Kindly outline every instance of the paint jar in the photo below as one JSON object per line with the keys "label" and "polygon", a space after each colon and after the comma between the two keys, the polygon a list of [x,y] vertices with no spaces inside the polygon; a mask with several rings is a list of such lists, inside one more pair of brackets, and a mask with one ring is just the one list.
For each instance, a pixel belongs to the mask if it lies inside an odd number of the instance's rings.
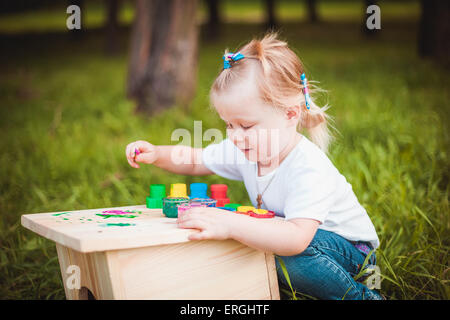
{"label": "paint jar", "polygon": [[267,210],[263,209],[254,209],[252,210],[247,212],[248,215],[252,217],[259,218],[273,218],[275,217],[275,213],[272,211]]}
{"label": "paint jar", "polygon": [[207,198],[194,198],[190,200],[190,203],[191,205],[200,204],[203,206],[208,207],[215,207],[217,202],[215,199]]}
{"label": "paint jar", "polygon": [[162,200],[162,199],[166,197],[166,192],[165,185],[163,184],[154,184],[150,185],[150,196],[146,198],[146,207],[152,209],[161,208],[163,207]]}
{"label": "paint jar", "polygon": [[189,209],[201,207],[205,207],[207,206],[206,204],[199,201],[197,202],[187,203],[183,203],[178,206],[178,213],[183,212]]}
{"label": "paint jar", "polygon": [[201,202],[192,202],[189,204],[191,208],[202,207],[206,207],[206,204],[205,204]]}
{"label": "paint jar", "polygon": [[248,214],[248,212],[256,209],[255,207],[251,206],[241,206],[237,208],[236,212],[239,213],[244,214]]}
{"label": "paint jar", "polygon": [[189,205],[189,199],[186,197],[167,197],[163,199],[163,212],[166,217],[171,218],[177,218],[178,216],[178,206],[182,204],[188,203]]}
{"label": "paint jar", "polygon": [[164,184],[151,184],[150,187],[150,197],[153,198],[162,198],[166,197],[166,189]]}
{"label": "paint jar", "polygon": [[226,207],[217,207],[217,209],[220,209],[228,211],[234,211],[232,212],[236,211],[236,209],[232,207],[228,207],[224,206]]}
{"label": "paint jar", "polygon": [[191,183],[190,186],[190,198],[208,198],[207,193],[207,189],[208,187],[206,183]]}
{"label": "paint jar", "polygon": [[236,211],[238,207],[239,207],[243,206],[241,204],[233,203],[227,203],[229,204],[225,204],[224,207],[229,208],[233,208],[234,210],[232,211]]}
{"label": "paint jar", "polygon": [[187,193],[186,184],[181,183],[177,183],[175,184],[171,184],[170,189],[170,193],[169,197],[183,197],[188,198]]}
{"label": "paint jar", "polygon": [[192,207],[191,206],[189,203],[183,203],[179,205],[178,206],[178,214],[182,212],[184,212]]}
{"label": "paint jar", "polygon": [[222,207],[226,204],[230,203],[230,199],[227,196],[227,192],[228,186],[224,184],[214,184],[210,186],[211,194],[211,198],[217,200],[216,206]]}

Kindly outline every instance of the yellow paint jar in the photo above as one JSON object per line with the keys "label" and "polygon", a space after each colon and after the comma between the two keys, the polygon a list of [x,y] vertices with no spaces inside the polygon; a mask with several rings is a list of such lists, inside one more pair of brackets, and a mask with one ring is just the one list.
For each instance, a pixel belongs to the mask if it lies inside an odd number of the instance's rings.
{"label": "yellow paint jar", "polygon": [[169,197],[182,197],[187,198],[187,189],[186,184],[181,183],[177,183],[175,184],[171,184],[170,189],[170,193]]}
{"label": "yellow paint jar", "polygon": [[267,214],[268,212],[268,210],[262,209],[253,209],[252,211],[257,214]]}
{"label": "yellow paint jar", "polygon": [[241,206],[239,207],[238,207],[236,211],[238,212],[247,213],[245,212],[256,210],[255,207],[251,206]]}

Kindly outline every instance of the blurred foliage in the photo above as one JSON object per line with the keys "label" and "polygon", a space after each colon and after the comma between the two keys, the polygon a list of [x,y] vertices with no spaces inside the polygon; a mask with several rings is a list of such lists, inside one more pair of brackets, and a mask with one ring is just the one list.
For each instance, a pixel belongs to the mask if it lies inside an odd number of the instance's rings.
{"label": "blurred foliage", "polygon": [[[62,31],[66,29],[66,20],[68,16],[66,12],[68,1],[48,2],[44,1],[41,8],[31,1],[31,9],[22,11],[12,14],[6,14],[0,15],[0,33],[12,33]],[[263,0],[220,0],[220,13],[224,22],[245,23],[263,23],[265,19],[265,4]],[[364,12],[364,1],[346,0],[317,0],[317,8],[321,21],[334,21],[361,22]],[[420,14],[420,4],[418,0],[381,0],[377,2],[381,10],[383,21],[416,21]],[[84,29],[100,28],[105,25],[107,0],[90,0],[83,3],[82,12],[82,25]],[[307,12],[306,1],[298,0],[277,0],[275,6],[277,18],[281,21],[286,22],[307,21]],[[134,1],[122,0],[118,19],[121,26],[128,26],[132,23],[134,15]],[[198,23],[204,23],[207,18],[207,8],[205,0],[199,0]]]}

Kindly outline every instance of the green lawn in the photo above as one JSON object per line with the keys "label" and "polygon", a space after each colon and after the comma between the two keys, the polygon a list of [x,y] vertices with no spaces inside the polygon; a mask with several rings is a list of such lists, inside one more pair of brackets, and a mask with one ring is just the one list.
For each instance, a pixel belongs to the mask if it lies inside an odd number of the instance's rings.
{"label": "green lawn", "polygon": [[[202,41],[199,56],[198,93],[189,109],[175,107],[150,119],[133,115],[133,103],[124,98],[128,47],[126,29],[120,38],[121,52],[117,57],[105,57],[101,32],[87,32],[84,39],[76,41],[63,34],[23,35],[0,39],[6,42],[0,54],[0,149],[0,299],[64,299],[64,294],[54,244],[21,227],[20,216],[26,213],[61,211],[139,204],[144,204],[150,183],[199,182],[228,184],[233,202],[249,203],[243,184],[218,177],[186,177],[167,173],[158,168],[146,166],[138,170],[129,167],[124,155],[125,146],[136,139],[144,139],[156,144],[176,144],[169,139],[175,128],[193,129],[193,120],[203,120],[203,129],[225,127],[215,114],[208,111],[208,89],[222,64],[221,55],[226,46],[230,49],[262,32],[258,25],[233,23],[225,26],[221,38],[211,43]],[[335,126],[339,130],[329,156],[338,169],[345,175],[376,226],[381,242],[377,257],[383,276],[382,293],[390,299],[449,299],[449,169],[448,152],[450,143],[448,126],[449,76],[445,70],[429,61],[419,59],[416,54],[416,23],[385,23],[377,39],[367,40],[360,35],[358,22],[328,21],[316,26],[305,23],[286,23],[281,26],[282,36],[288,39],[305,63],[309,76],[329,92],[319,100],[331,104],[330,114],[335,117]]]}

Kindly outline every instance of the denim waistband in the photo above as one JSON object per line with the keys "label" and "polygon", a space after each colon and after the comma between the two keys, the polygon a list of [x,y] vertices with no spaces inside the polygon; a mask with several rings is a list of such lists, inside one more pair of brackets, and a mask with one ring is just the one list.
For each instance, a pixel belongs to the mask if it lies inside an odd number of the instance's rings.
{"label": "denim waistband", "polygon": [[373,249],[372,244],[371,246],[370,242],[360,241],[350,241],[355,247],[356,248],[360,251],[366,255],[368,255],[370,251],[374,250]]}

